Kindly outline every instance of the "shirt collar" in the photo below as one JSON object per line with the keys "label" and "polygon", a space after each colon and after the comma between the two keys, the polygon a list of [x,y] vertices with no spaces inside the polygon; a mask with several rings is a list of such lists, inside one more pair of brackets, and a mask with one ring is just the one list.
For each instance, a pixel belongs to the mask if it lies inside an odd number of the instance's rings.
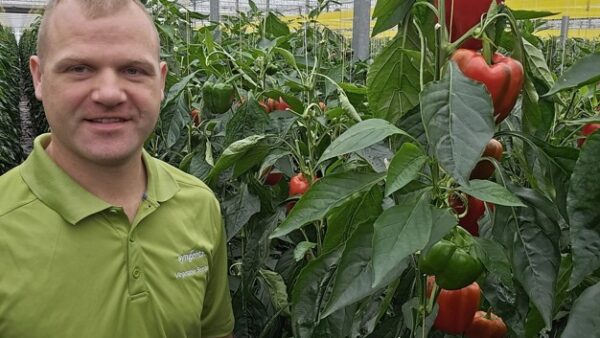
{"label": "shirt collar", "polygon": [[[97,197],[82,187],[57,165],[48,155],[45,150],[50,141],[50,134],[43,134],[35,138],[33,150],[21,167],[21,176],[31,190],[42,202],[62,216],[67,222],[74,224],[91,215],[112,207],[113,206]],[[150,156],[147,152],[143,150],[143,160],[147,170],[148,180],[146,198],[153,203],[163,202],[171,198],[179,189],[177,182],[165,169],[158,165],[158,161]]]}

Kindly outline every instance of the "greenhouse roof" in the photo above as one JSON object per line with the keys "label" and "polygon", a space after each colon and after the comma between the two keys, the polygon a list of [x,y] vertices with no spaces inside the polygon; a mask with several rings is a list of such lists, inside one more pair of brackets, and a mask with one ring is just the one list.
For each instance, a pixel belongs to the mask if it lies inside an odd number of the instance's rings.
{"label": "greenhouse roof", "polygon": [[[593,39],[600,38],[600,1],[596,0],[506,0],[506,5],[515,10],[522,10],[545,11],[555,13],[548,21],[541,35],[559,35],[562,16],[569,16],[569,37],[583,37]],[[32,14],[40,11],[47,1],[38,0],[0,0],[0,24],[14,28],[17,38],[23,29],[27,27],[38,14]],[[306,13],[316,6],[317,0],[257,0],[253,1],[259,9],[277,11],[292,19]],[[332,29],[350,31],[352,27],[352,16],[353,0],[339,1],[337,5],[333,5],[322,14],[319,21]],[[247,12],[250,8],[249,0],[220,0],[219,5],[220,15],[235,15],[239,12]],[[210,10],[210,0],[177,0],[179,4],[198,12],[208,14]],[[371,5],[375,6],[376,0],[371,0]]]}

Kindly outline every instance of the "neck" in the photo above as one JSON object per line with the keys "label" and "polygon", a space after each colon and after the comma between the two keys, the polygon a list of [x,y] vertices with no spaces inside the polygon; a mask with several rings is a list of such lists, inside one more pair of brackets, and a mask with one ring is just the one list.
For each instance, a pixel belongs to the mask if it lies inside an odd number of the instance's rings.
{"label": "neck", "polygon": [[117,164],[105,165],[101,165],[91,161],[83,159],[74,159],[68,156],[64,156],[59,150],[50,143],[46,149],[49,156],[72,178],[84,188],[109,204],[122,207],[129,218],[132,221],[136,213],[146,188],[147,176],[141,153],[130,160]]}

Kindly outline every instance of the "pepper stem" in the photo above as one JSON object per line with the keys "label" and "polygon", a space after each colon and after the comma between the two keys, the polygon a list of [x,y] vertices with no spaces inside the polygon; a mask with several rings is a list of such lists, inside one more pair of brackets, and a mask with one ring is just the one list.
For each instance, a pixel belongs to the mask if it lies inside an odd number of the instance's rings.
{"label": "pepper stem", "polygon": [[492,309],[491,305],[488,309],[484,318],[488,320],[492,320]]}

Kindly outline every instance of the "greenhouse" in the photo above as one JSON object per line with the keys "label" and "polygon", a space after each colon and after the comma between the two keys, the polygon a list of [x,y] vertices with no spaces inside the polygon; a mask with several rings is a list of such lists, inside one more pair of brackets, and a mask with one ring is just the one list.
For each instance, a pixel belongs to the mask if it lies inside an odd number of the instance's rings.
{"label": "greenhouse", "polygon": [[251,338],[403,338],[600,337],[600,169],[600,0],[140,0],[64,0],[46,8],[46,1],[0,0],[0,337],[180,338],[184,337]]}

